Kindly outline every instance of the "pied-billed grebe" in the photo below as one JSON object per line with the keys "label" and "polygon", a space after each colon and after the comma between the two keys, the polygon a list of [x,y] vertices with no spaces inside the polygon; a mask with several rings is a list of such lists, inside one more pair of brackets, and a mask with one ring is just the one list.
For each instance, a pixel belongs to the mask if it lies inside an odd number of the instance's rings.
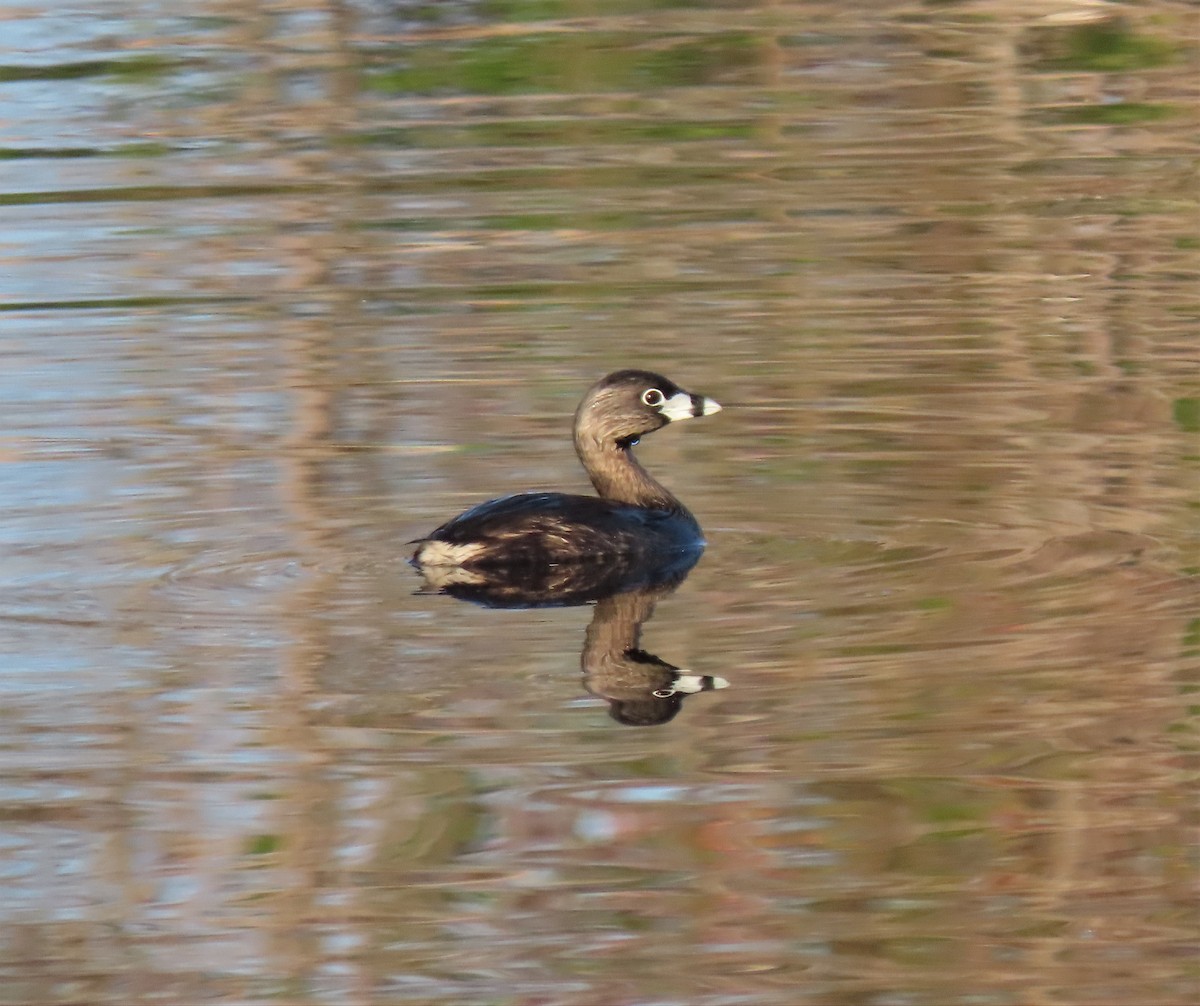
{"label": "pied-billed grebe", "polygon": [[721,408],[714,400],[687,392],[660,375],[642,370],[622,370],[608,375],[588,390],[574,418],[574,447],[599,497],[540,492],[514,494],[480,504],[437,528],[419,542],[412,561],[419,566],[456,566],[464,568],[525,564],[542,565],[626,556],[647,557],[673,551],[703,548],[703,537],[692,513],[638,464],[631,451],[640,437],[675,421],[715,413]]}

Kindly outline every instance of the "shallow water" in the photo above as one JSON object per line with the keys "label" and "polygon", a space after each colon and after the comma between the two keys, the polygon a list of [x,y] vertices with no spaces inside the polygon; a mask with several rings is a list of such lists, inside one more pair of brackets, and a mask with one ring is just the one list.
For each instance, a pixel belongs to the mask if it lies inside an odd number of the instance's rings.
{"label": "shallow water", "polygon": [[[164,5],[10,6],[0,36],[0,546],[0,1004],[256,1003],[631,1006],[1194,1004],[1200,986],[1196,688],[1200,686],[1200,204],[1196,17],[1192,4],[749,3],[555,0],[357,3]],[[730,687],[690,696],[669,724],[622,727],[579,676],[590,607],[496,610],[421,591],[403,543],[485,497],[531,487],[583,488],[567,426],[580,392],[601,373],[624,365],[655,367],[726,410],[647,438],[638,453],[696,512],[710,542],[702,562],[642,627],[645,649]]]}

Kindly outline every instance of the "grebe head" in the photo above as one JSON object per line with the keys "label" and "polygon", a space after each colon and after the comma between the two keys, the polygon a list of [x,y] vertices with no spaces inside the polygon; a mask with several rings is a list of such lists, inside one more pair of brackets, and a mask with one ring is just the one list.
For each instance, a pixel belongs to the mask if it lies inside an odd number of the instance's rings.
{"label": "grebe head", "polygon": [[642,436],[675,421],[713,414],[721,410],[721,406],[711,398],[688,392],[661,375],[643,370],[621,370],[608,375],[591,387],[576,412],[575,423],[576,441],[582,439],[623,448],[631,447]]}

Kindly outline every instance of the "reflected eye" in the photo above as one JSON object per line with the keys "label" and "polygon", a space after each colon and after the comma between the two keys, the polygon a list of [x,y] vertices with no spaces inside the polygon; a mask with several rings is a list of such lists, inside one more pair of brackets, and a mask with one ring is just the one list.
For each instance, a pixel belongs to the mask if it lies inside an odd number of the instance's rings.
{"label": "reflected eye", "polygon": [[651,388],[642,393],[641,400],[644,404],[650,407],[655,408],[661,405],[665,400],[665,396],[659,389]]}

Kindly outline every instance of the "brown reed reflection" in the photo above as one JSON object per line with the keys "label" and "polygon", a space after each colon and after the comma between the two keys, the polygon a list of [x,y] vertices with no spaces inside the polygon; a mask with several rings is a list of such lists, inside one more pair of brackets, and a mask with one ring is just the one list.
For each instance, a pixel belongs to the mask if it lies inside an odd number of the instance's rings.
{"label": "brown reed reflection", "polygon": [[469,570],[458,567],[424,567],[425,589],[489,607],[522,609],[595,603],[593,618],[586,631],[581,660],[584,689],[608,702],[610,716],[619,723],[632,726],[653,726],[671,721],[679,711],[686,696],[727,687],[727,680],[712,675],[694,674],[641,649],[641,630],[653,614],[658,601],[676,591],[703,553],[700,548],[639,561],[626,558],[608,562],[507,566]]}

